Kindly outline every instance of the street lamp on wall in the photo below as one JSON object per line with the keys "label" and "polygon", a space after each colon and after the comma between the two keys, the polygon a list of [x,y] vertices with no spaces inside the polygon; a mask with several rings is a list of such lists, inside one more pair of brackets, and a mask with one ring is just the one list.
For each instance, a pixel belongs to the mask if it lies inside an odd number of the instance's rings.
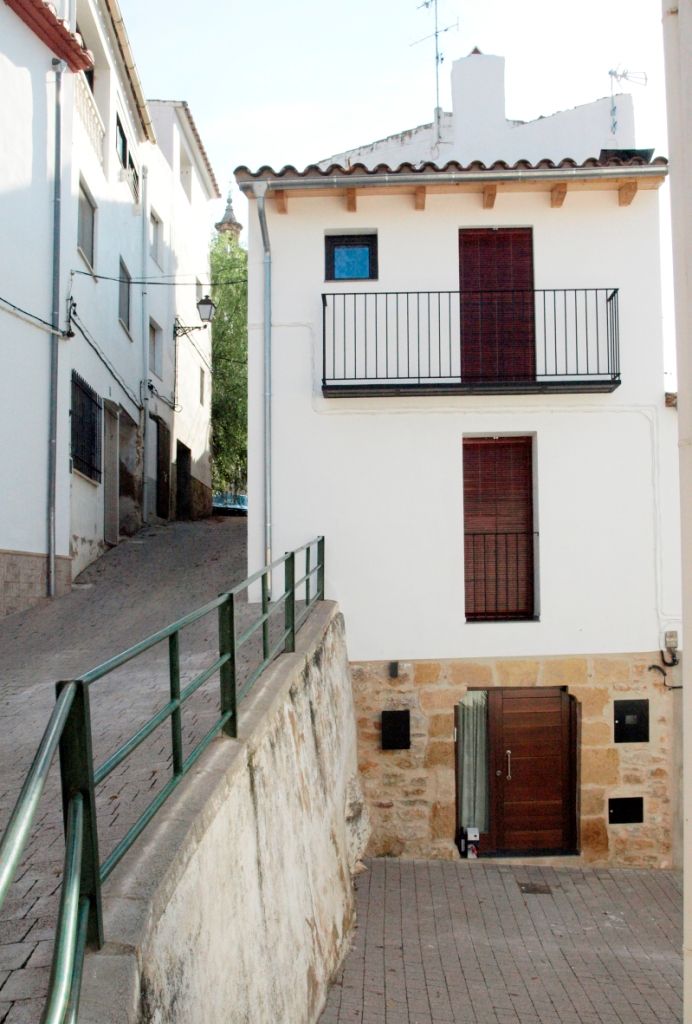
{"label": "street lamp on wall", "polygon": [[174,323],[174,335],[176,338],[192,333],[193,331],[205,329],[212,320],[216,311],[216,305],[208,294],[198,300],[197,305],[198,314],[203,324],[195,326],[185,326],[176,315]]}

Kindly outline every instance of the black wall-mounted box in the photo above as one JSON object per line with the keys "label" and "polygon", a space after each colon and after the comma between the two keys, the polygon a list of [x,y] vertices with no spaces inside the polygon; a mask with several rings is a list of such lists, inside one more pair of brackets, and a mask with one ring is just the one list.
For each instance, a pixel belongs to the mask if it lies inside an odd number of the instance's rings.
{"label": "black wall-mounted box", "polygon": [[616,743],[637,742],[649,742],[649,702],[647,698],[637,700],[614,700],[614,739]]}
{"label": "black wall-mounted box", "polygon": [[612,798],[608,800],[608,818],[609,824],[618,824],[643,823],[643,797],[628,797],[626,798]]}
{"label": "black wall-mounted box", "polygon": [[410,709],[396,710],[381,711],[381,746],[383,750],[409,749],[411,745],[410,736]]}

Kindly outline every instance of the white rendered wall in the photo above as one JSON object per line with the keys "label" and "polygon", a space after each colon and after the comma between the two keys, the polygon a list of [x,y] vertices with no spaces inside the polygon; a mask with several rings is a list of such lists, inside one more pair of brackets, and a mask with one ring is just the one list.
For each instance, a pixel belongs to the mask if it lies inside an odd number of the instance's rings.
{"label": "white rendered wall", "polygon": [[[411,197],[359,199],[358,213],[346,213],[342,199],[290,199],[288,215],[276,215],[268,202],[273,262],[273,553],[278,554],[321,532],[327,537],[327,596],[337,597],[346,615],[353,660],[439,658],[656,650],[664,628],[679,628],[677,488],[672,441],[673,412],[664,408],[657,235],[657,193],[640,193],[630,207],[619,208],[616,192],[569,193],[562,209],[550,209],[548,193],[500,195],[493,210],[483,210],[478,195],[429,196],[425,212],[414,212]],[[321,396],[321,292],[458,289],[458,231],[462,227],[532,225],[536,288],[618,287],[620,291],[620,344],[623,385],[612,394],[326,399]],[[462,440],[465,435],[535,434],[540,622],[466,624],[464,613]],[[256,211],[251,203],[250,270],[250,571],[262,562],[262,268]],[[379,281],[324,284],[324,235],[327,230],[378,230]]]}
{"label": "white rendered wall", "polygon": [[[692,507],[692,392],[690,385],[692,370],[692,335],[691,330],[692,300],[692,130],[692,3],[688,0],[679,3],[663,0],[662,6],[666,64],[667,101],[671,164],[671,203],[673,240],[679,416],[679,450],[681,486],[683,599],[685,625],[692,630],[692,533],[690,515]],[[684,1004],[683,1019],[686,1024],[692,1023],[692,898],[689,880],[692,876],[692,766],[689,743],[685,743],[684,755],[684,869],[687,882],[685,895],[683,948],[684,954]],[[683,735],[692,736],[692,676],[689,659],[683,657]]]}
{"label": "white rendered wall", "polygon": [[[157,299],[157,292],[168,292],[179,317],[186,326],[202,327],[196,306],[198,297],[196,281],[200,282],[204,295],[211,292],[209,270],[209,235],[205,208],[210,197],[203,187],[199,174],[194,168],[194,153],[186,137],[185,128],[186,115],[173,104],[152,102],[151,109],[159,140],[164,140],[158,152],[169,176],[163,209],[167,211],[168,227],[168,261],[165,272],[174,275],[179,284],[175,289],[151,289],[152,303]],[[211,487],[210,440],[211,382],[211,329],[196,330],[177,340],[177,409],[173,425],[172,452],[175,459],[176,441],[180,440],[192,452],[192,475],[207,487]],[[190,197],[180,183],[180,151],[186,152],[193,165]],[[200,370],[205,376],[205,402],[200,402]],[[156,273],[154,264],[150,272]]]}
{"label": "white rendered wall", "polygon": [[321,162],[324,168],[331,163],[348,164],[363,163],[370,168],[383,163],[395,168],[405,161],[415,165],[429,160],[441,166],[452,159],[466,165],[475,160],[489,165],[499,159],[512,164],[519,160],[537,161],[547,158],[557,162],[564,158],[570,158],[580,163],[589,158],[598,156],[602,148],[627,148],[635,145],[632,99],[629,95],[617,95],[617,127],[615,135],[611,130],[610,97],[526,122],[507,120],[505,114],[504,57],[472,53],[452,64],[452,113],[442,113],[440,139],[436,140],[433,125],[420,126],[358,148],[335,155]]}
{"label": "white rendered wall", "polygon": [[[136,423],[141,423],[141,381],[149,377],[145,361],[150,316],[160,325],[163,348],[163,377],[153,381],[161,397],[152,394],[149,411],[164,418],[171,430],[174,456],[176,435],[193,451],[193,475],[210,486],[208,447],[210,403],[199,405],[199,366],[211,361],[209,332],[195,332],[201,356],[186,340],[178,367],[179,412],[175,414],[176,368],[173,322],[177,311],[187,324],[197,324],[195,280],[208,281],[208,238],[204,211],[209,198],[195,145],[181,140],[180,117],[176,104],[160,104],[165,149],[144,141],[102,3],[79,0],[77,12],[80,28],[96,59],[94,103],[82,74],[63,73],[62,130],[63,160],[60,326],[66,328],[68,296],[74,301],[87,339],[76,328],[73,337],[59,342],[56,554],[73,556],[73,577],[104,549],[104,485],[70,471],[71,374],[74,369],[103,399],[119,405]],[[3,97],[0,128],[5,153],[0,169],[0,295],[48,321],[51,317],[53,209],[53,141],[55,78],[51,52],[8,7],[0,5],[0,87]],[[1,309],[4,342],[0,378],[0,419],[9,442],[0,451],[0,491],[3,496],[0,550],[45,553],[47,546],[47,470],[50,334]],[[192,283],[181,288],[131,285],[130,329],[125,330],[118,317],[118,280],[122,257],[133,280],[170,274]],[[144,167],[149,171],[149,202],[136,201],[120,167],[115,144],[116,113],[121,121],[144,189]],[[93,262],[88,263],[77,247],[79,184],[84,184],[96,208]],[[142,247],[142,228],[147,231],[151,206],[162,220],[163,245],[157,262]],[[180,185],[176,148],[187,144],[192,166],[191,198]],[[104,135],[101,150],[95,140],[94,125],[100,121]]]}
{"label": "white rendered wall", "polygon": [[[127,328],[119,317],[119,292],[120,260],[124,263],[132,279],[142,278],[145,269],[142,257],[142,202],[136,202],[128,183],[123,177],[115,148],[115,119],[118,114],[143,184],[143,167],[147,165],[146,147],[139,139],[138,123],[126,91],[115,72],[116,55],[94,4],[82,4],[78,13],[83,32],[90,27],[89,45],[97,45],[96,94],[105,131],[101,161],[78,110],[74,110],[74,127],[71,160],[71,188],[64,205],[63,233],[64,247],[64,278],[77,307],[78,318],[89,340],[77,328],[63,369],[69,379],[73,369],[103,398],[120,405],[135,422],[141,422],[140,382],[143,376],[141,285],[130,285],[130,319]],[[104,530],[104,483],[92,481],[73,471],[71,475],[71,518],[70,541],[74,577],[105,549]],[[77,212],[80,182],[84,184],[96,207],[93,263],[89,265],[77,245]],[[73,103],[80,85],[75,76],[70,82]]]}
{"label": "white rendered wall", "polygon": [[[52,53],[5,4],[0,9],[0,37],[3,41],[0,57],[0,136],[3,141],[3,158],[0,165],[0,296],[50,322],[51,316],[55,75],[51,65]],[[47,511],[49,374],[51,335],[1,308],[2,347],[0,381],[0,423],[5,441],[0,450],[0,491],[3,505],[0,520],[0,549],[44,554],[47,549]],[[59,483],[56,508],[57,555],[68,555],[68,489]],[[65,456],[68,441],[66,417],[60,417],[57,454]],[[69,148],[69,116],[63,126]],[[60,342],[61,360],[66,343]],[[67,175],[63,187],[70,187]]]}

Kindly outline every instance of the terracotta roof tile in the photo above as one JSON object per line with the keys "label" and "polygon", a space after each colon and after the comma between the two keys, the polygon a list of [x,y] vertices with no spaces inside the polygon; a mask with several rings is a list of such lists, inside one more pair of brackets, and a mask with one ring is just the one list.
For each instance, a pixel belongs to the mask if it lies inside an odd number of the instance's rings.
{"label": "terracotta roof tile", "polygon": [[555,169],[581,169],[607,167],[659,166],[667,169],[667,160],[662,156],[650,161],[642,157],[634,156],[623,159],[613,156],[604,159],[591,157],[579,164],[571,158],[564,158],[557,163],[545,157],[534,164],[523,158],[511,164],[499,159],[488,166],[480,161],[474,161],[465,166],[453,160],[441,166],[431,162],[416,164],[405,162],[393,168],[383,163],[371,168],[362,163],[355,163],[347,167],[334,163],[325,168],[313,163],[300,172],[294,165],[286,165],[278,171],[268,165],[263,165],[254,172],[244,165],[237,167],[234,174],[244,180],[267,177],[280,178],[344,177],[365,175],[374,177],[384,175],[440,173],[461,173],[468,172]]}
{"label": "terracotta roof tile", "polygon": [[93,66],[94,62],[93,55],[84,47],[80,37],[70,31],[68,24],[58,17],[54,5],[43,0],[4,0],[7,4],[28,27],[57,57],[66,62],[71,71],[76,72]]}

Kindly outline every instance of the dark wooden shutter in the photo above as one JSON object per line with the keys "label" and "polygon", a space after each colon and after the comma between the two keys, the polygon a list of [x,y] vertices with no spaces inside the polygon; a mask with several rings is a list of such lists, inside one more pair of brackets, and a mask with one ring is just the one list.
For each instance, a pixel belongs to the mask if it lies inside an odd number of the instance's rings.
{"label": "dark wooden shutter", "polygon": [[463,446],[466,618],[472,620],[532,618],[534,612],[533,501],[532,437],[464,439]]}
{"label": "dark wooden shutter", "polygon": [[535,379],[535,328],[532,228],[513,228],[487,229],[460,229],[459,238],[461,351],[461,375],[463,381],[531,380]]}

